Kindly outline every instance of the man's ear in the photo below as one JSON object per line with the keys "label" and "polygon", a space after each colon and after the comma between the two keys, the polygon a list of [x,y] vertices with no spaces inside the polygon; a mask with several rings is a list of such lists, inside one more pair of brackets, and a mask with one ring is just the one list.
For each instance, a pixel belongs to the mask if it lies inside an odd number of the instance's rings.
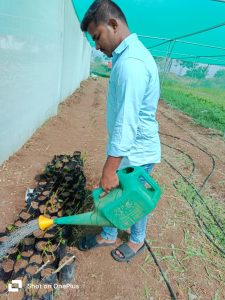
{"label": "man's ear", "polygon": [[118,27],[118,23],[116,19],[110,18],[108,22],[108,25],[115,31],[116,31]]}

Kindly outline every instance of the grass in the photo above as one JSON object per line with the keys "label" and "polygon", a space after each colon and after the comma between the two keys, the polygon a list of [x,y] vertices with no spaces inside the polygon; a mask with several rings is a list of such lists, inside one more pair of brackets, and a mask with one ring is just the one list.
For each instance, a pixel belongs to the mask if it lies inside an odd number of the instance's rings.
{"label": "grass", "polygon": [[[210,128],[218,130],[223,134],[225,131],[225,95],[224,82],[218,79],[191,80],[190,78],[177,76],[170,74],[168,75],[163,75],[161,79],[163,83],[161,90],[161,98],[174,108],[183,112],[192,117],[194,122],[206,128]],[[106,66],[94,61],[91,66],[91,69],[94,74],[104,77],[109,77],[111,71]]]}
{"label": "grass", "polygon": [[190,81],[189,79],[183,78],[174,75],[170,75],[164,78],[163,85],[161,91],[161,98],[163,99],[174,108],[178,109],[182,111],[193,118],[194,121],[204,127],[218,130],[223,133],[225,130],[225,90],[216,88],[218,89],[211,88],[201,87],[194,81]]}
{"label": "grass", "polygon": [[110,71],[112,71],[106,66],[98,62],[92,62],[91,65],[91,71],[92,73],[102,77],[107,77],[107,79],[110,75]]}
{"label": "grass", "polygon": [[176,182],[176,188],[179,194],[182,195],[193,208],[195,212],[196,216],[197,216],[203,221],[205,225],[204,224],[205,229],[215,243],[223,249],[225,248],[225,239],[224,235],[222,231],[218,226],[210,213],[211,212],[215,217],[218,222],[222,228],[225,228],[224,211],[223,207],[214,199],[211,197],[205,197],[200,198],[196,193],[193,187],[187,184],[182,180]]}
{"label": "grass", "polygon": [[[202,265],[203,266],[201,275],[199,280],[207,280],[212,283],[219,284],[212,292],[210,299],[221,299],[220,289],[223,290],[224,286],[225,278],[224,276],[225,266],[222,262],[222,257],[216,249],[209,244],[208,240],[204,238],[201,230],[195,222],[193,214],[190,214],[190,210],[185,208],[186,206],[179,206],[172,201],[172,204],[169,209],[173,217],[169,218],[164,227],[167,230],[177,227],[182,227],[183,237],[181,241],[177,244],[165,242],[165,244],[158,245],[157,240],[149,241],[152,249],[158,260],[165,272],[168,272],[168,276],[171,281],[171,273],[177,279],[180,285],[180,289],[184,291],[186,288],[190,288],[189,281],[189,272],[192,272],[190,267]],[[200,199],[194,190],[194,186],[190,186],[182,180],[176,180],[175,186],[178,197],[182,196],[189,203],[193,206],[195,211],[204,221],[214,236],[214,241],[222,247],[220,248],[224,248],[225,244],[224,236],[215,223],[202,201],[204,201],[218,220],[219,220],[224,228],[224,210],[213,197],[204,196]],[[141,271],[147,275],[149,271],[149,265],[153,266],[154,264],[153,260],[150,254],[145,257],[145,261],[140,266]]]}
{"label": "grass", "polygon": [[[157,168],[155,176],[160,183],[163,178],[167,178],[166,192],[164,194],[164,203],[160,214],[153,216],[148,234],[151,238],[147,239],[164,272],[168,274],[168,279],[174,289],[180,293],[178,299],[191,299],[192,295],[196,295],[198,299],[222,300],[225,286],[225,268],[224,259],[216,249],[209,242],[205,237],[200,227],[198,226],[189,204],[191,204],[196,212],[204,221],[207,226],[214,235],[213,239],[223,249],[225,245],[224,235],[218,227],[202,201],[203,200],[211,210],[221,224],[225,229],[224,208],[214,197],[209,197],[208,193],[201,194],[201,199],[195,192],[196,184],[189,185],[183,180],[173,176],[163,164],[159,170]],[[139,266],[141,272],[148,278],[152,272],[160,283],[162,278],[150,254],[147,254],[143,262]],[[207,298],[201,288],[205,289],[203,282],[209,283],[209,288],[205,288],[207,291]],[[155,290],[151,285],[151,292],[154,296]],[[179,165],[184,165],[182,160],[178,159]],[[173,235],[168,234],[171,229]],[[189,159],[184,164],[189,164]],[[178,158],[183,157],[179,153]],[[177,232],[177,238],[173,237]],[[222,179],[221,185],[225,184]],[[162,225],[160,228],[158,222]],[[151,229],[155,227],[155,231]]]}

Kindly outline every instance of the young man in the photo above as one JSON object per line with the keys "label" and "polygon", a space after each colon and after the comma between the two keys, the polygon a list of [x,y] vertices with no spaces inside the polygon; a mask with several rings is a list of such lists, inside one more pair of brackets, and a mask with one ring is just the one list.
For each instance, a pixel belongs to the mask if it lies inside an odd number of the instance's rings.
{"label": "young man", "polygon": [[[96,45],[96,49],[101,51],[109,57],[112,57],[112,69],[109,83],[107,101],[107,128],[108,132],[107,155],[107,159],[104,165],[100,182],[101,187],[107,192],[119,185],[118,178],[116,174],[116,170],[127,166],[142,166],[149,173],[152,169],[154,164],[160,162],[161,152],[158,131],[158,124],[155,118],[156,111],[159,98],[159,83],[157,67],[152,56],[139,40],[136,34],[131,34],[128,28],[126,19],[122,11],[113,1],[107,0],[95,0],[87,11],[81,24],[82,31],[87,32],[91,35]],[[147,220],[147,216],[131,226],[131,233],[129,242],[121,245],[110,253],[116,261],[128,261],[144,250],[144,243]],[[103,227],[100,235],[89,235],[79,242],[79,250],[88,250],[95,247],[113,245],[117,237],[117,229],[110,227]]]}

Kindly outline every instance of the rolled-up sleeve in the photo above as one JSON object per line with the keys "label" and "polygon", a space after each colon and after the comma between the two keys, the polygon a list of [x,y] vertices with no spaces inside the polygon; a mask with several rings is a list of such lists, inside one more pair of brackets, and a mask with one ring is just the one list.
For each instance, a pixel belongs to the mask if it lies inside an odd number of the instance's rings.
{"label": "rolled-up sleeve", "polygon": [[145,94],[149,79],[149,75],[143,61],[139,60],[135,58],[128,58],[120,65],[120,69],[118,71],[118,76],[115,81],[115,99],[114,99],[116,114],[116,118],[108,146],[108,155],[116,157],[123,156],[128,156],[131,148],[135,141],[136,137],[139,120],[139,114],[142,102]]}

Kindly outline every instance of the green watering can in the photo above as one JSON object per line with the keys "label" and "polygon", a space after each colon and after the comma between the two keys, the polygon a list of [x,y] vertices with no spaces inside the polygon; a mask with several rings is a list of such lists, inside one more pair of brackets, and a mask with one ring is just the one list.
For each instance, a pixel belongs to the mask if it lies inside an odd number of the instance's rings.
{"label": "green watering can", "polygon": [[[122,230],[128,229],[132,225],[151,212],[156,206],[159,200],[161,193],[159,186],[142,167],[127,167],[117,171],[119,182],[119,187],[112,190],[107,194],[105,194],[102,188],[95,189],[92,193],[95,207],[93,211],[81,214],[51,219],[41,216],[39,217],[38,221],[40,229],[44,230],[54,224],[63,225],[84,225],[107,226],[117,227]],[[140,180],[141,177],[147,182],[148,186]]]}

